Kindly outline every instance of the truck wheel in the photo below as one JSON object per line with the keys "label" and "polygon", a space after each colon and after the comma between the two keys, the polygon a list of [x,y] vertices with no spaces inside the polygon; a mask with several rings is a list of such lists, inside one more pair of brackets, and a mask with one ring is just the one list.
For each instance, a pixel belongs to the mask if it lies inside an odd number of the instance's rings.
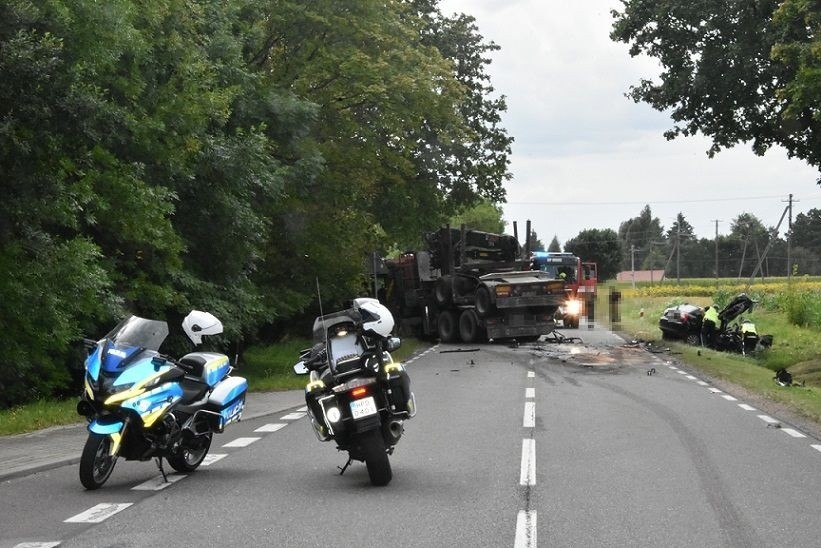
{"label": "truck wheel", "polygon": [[450,310],[445,310],[440,313],[438,319],[438,333],[441,341],[447,343],[454,342],[458,339],[458,334],[456,320],[454,312]]}
{"label": "truck wheel", "polygon": [[478,316],[484,318],[491,314],[495,310],[495,306],[492,301],[490,291],[488,287],[483,284],[476,289],[475,306],[476,312]]}
{"label": "truck wheel", "polygon": [[436,281],[434,291],[435,299],[438,305],[442,307],[449,305],[452,301],[452,295],[453,287],[452,289],[453,279],[449,276],[443,276]]}
{"label": "truck wheel", "polygon": [[465,342],[479,342],[483,337],[482,329],[475,311],[468,309],[461,313],[459,320],[459,332],[461,339]]}

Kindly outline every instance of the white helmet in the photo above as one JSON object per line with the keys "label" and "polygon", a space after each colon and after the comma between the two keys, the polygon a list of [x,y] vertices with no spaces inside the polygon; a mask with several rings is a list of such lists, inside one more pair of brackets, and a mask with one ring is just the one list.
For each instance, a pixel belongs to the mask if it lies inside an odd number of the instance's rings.
{"label": "white helmet", "polygon": [[354,309],[360,313],[362,320],[362,328],[365,333],[373,333],[384,338],[388,338],[394,327],[394,319],[389,310],[376,299],[370,298],[358,298],[353,301]]}
{"label": "white helmet", "polygon": [[192,310],[184,319],[182,325],[185,332],[195,345],[202,344],[202,335],[215,335],[223,332],[223,327],[221,322],[212,313],[195,310]]}

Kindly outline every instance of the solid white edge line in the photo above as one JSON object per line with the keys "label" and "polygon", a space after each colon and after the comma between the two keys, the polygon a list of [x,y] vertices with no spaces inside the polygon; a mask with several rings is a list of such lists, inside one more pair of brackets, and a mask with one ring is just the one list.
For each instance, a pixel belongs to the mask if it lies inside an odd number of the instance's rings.
{"label": "solid white edge line", "polygon": [[795,438],[803,438],[807,437],[807,436],[800,432],[794,429],[790,428],[782,428],[781,430],[791,436]]}
{"label": "solid white edge line", "polygon": [[81,513],[64,520],[65,523],[99,523],[110,517],[131,506],[134,503],[101,503]]}
{"label": "solid white edge line", "polygon": [[525,486],[532,486],[536,484],[535,469],[535,460],[536,456],[535,449],[535,439],[528,438],[523,439],[522,448],[520,479],[520,485]]}
{"label": "solid white edge line", "polygon": [[260,437],[239,437],[221,446],[224,447],[245,447],[261,439]]}
{"label": "solid white edge line", "polygon": [[520,510],[517,517],[516,532],[514,544],[514,548],[537,548],[537,511],[528,511]]}
{"label": "solid white edge line", "polygon": [[535,388],[528,387],[527,389],[526,387],[525,398],[527,399],[531,399],[535,398]]}
{"label": "solid white edge line", "polygon": [[523,420],[523,428],[531,428],[535,427],[535,402],[525,402]]}

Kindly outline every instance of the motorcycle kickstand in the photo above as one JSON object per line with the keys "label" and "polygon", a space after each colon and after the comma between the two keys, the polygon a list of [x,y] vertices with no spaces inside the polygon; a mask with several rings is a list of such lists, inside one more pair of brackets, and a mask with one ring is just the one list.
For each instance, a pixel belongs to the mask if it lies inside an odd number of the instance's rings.
{"label": "motorcycle kickstand", "polygon": [[340,475],[343,475],[346,470],[352,462],[352,459],[349,458],[346,463],[343,467],[338,467],[336,468],[340,469]]}
{"label": "motorcycle kickstand", "polygon": [[155,458],[158,468],[162,475],[164,483],[168,483],[167,475],[166,474],[163,467],[162,461],[162,457],[157,457]]}

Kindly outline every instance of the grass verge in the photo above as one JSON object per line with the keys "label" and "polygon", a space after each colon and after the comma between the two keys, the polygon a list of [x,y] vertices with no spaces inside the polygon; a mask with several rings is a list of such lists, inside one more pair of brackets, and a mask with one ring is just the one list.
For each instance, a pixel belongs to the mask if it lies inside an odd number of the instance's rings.
{"label": "grass verge", "polygon": [[[277,391],[297,389],[303,389],[306,383],[306,376],[297,375],[292,371],[300,350],[312,346],[309,340],[297,339],[268,346],[260,346],[249,348],[245,353],[240,367],[235,370],[235,375],[244,377],[249,381],[249,391]],[[0,436],[4,436],[29,432],[53,426],[81,423],[83,420],[76,412],[77,399],[43,400],[0,411]],[[392,354],[395,360],[402,361],[411,355],[420,345],[419,340],[403,339],[401,348]]]}
{"label": "grass verge", "polygon": [[[703,349],[676,342],[662,342],[677,353],[677,359],[705,372],[709,376],[738,385],[760,396],[788,407],[795,413],[821,425],[821,333],[816,329],[792,325],[787,319],[786,314],[757,307],[749,316],[755,323],[759,334],[770,334],[774,336],[774,346],[757,356],[752,357]],[[621,331],[630,338],[661,344],[661,332],[658,326],[659,319],[665,308],[686,302],[701,306],[711,304],[711,297],[687,296],[687,286],[682,286],[682,294],[677,296],[636,296],[623,300],[621,304]],[[793,381],[799,385],[783,387],[774,382],[774,371],[785,367],[793,376]]]}

